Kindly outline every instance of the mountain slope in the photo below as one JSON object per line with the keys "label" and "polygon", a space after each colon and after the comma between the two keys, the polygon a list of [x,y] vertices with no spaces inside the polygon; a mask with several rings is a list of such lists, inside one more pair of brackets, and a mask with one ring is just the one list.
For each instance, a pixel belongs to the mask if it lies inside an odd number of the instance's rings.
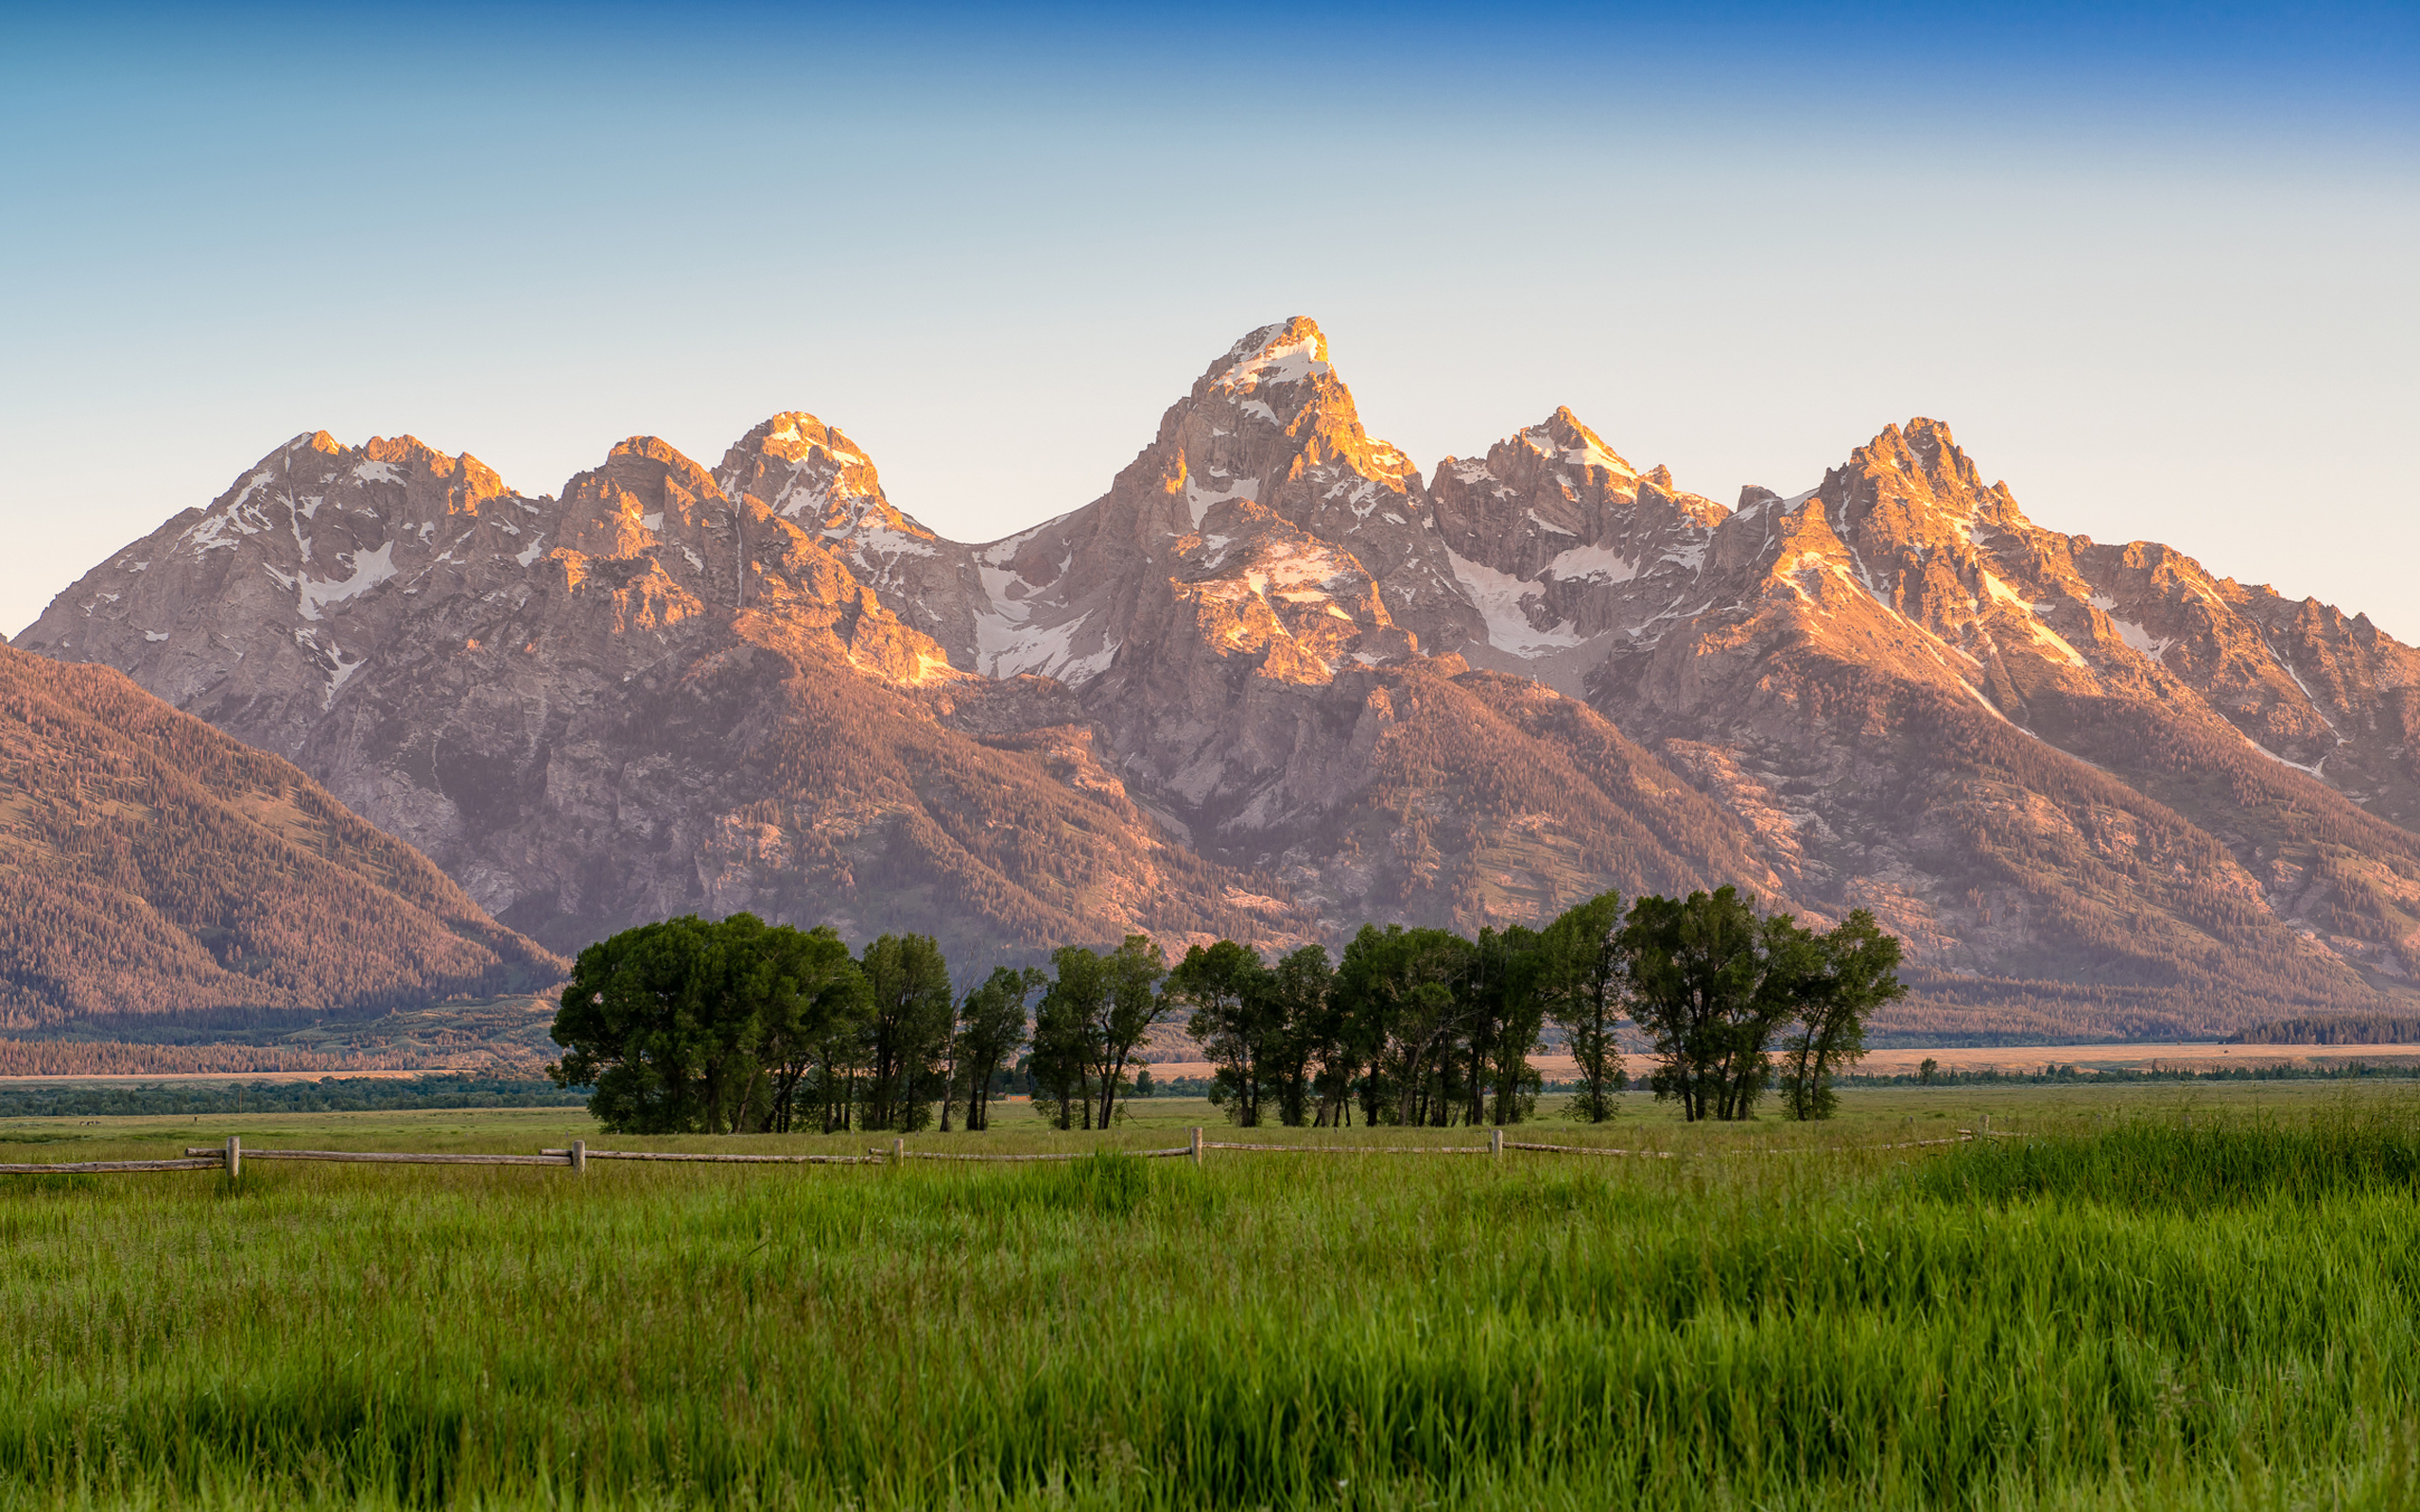
{"label": "mountain slope", "polygon": [[[1780,885],[1735,821],[1578,703],[1539,713],[1540,689],[1472,675],[1461,658],[1425,652],[1475,644],[1485,627],[1419,474],[1399,449],[1367,435],[1315,324],[1302,318],[1257,329],[1215,359],[1099,500],[1005,541],[974,549],[943,541],[869,497],[860,472],[849,506],[821,508],[836,544],[901,616],[932,627],[959,667],[991,676],[1046,673],[1069,688],[1131,794],[1207,858],[1276,877],[1334,935],[1370,919],[1478,926],[1532,919],[1606,888],[1668,890],[1741,880],[1772,896]],[[788,478],[841,474],[746,465],[746,441],[723,470],[728,484],[769,502],[797,494]]]}
{"label": "mountain slope", "polygon": [[[1290,932],[1287,908],[1167,839],[1105,774],[1056,684],[993,682],[954,671],[938,644],[898,620],[826,545],[823,502],[727,496],[715,478],[660,440],[634,438],[553,499],[510,494],[471,457],[448,458],[408,438],[346,449],[318,434],[274,452],[208,510],[182,515],[73,588],[22,640],[47,653],[115,662],[240,738],[292,757],[359,813],[429,854],[498,918],[566,951],[631,923],[682,912],[742,909],[867,934],[896,928],[934,931],[962,949],[1026,951],[1146,927],[1171,934]],[[847,443],[819,429],[813,451]]]}
{"label": "mountain slope", "polygon": [[363,822],[286,762],[243,746],[102,668],[74,666],[0,647],[0,1027],[24,1032],[88,1019],[173,1016],[198,1022],[268,1012],[354,1014],[455,995],[529,990],[560,977],[569,964],[489,919],[425,858]]}
{"label": "mountain slope", "polygon": [[[1886,431],[1806,496],[1751,500],[1718,526],[1693,590],[1708,607],[1626,637],[1590,679],[1595,702],[1627,729],[1664,743],[1740,812],[1770,812],[1768,850],[1797,847],[1793,884],[1810,901],[1864,903],[1930,948],[1919,957],[1935,970],[2150,990],[2170,1030],[2204,1026],[2256,999],[2368,1006],[2405,979],[2420,895],[2420,841],[2255,744],[2240,722],[2292,730],[2292,707],[2273,684],[2266,706],[2215,704],[2202,689],[2248,676],[2241,652],[2197,662],[2186,640],[2145,644],[2137,619],[2163,608],[2108,568],[2113,554],[2031,525],[2002,484],[1986,489],[1943,426],[1921,421]],[[2205,635],[2244,634],[2198,594]]]}
{"label": "mountain slope", "polygon": [[1737,884],[1821,920],[1867,906],[1907,937],[1925,992],[1898,1020],[1946,1033],[2192,1033],[2290,1008],[2325,1013],[2408,1003],[2420,942],[2420,655],[2331,608],[2218,578],[2166,545],[2111,546],[2038,528],[1929,420],[1889,428],[1801,494],[1749,489],[1728,508],[1630,462],[1567,409],[1423,476],[1400,450],[1368,434],[1316,324],[1298,318],[1257,329],[1214,359],[1098,500],[988,545],[947,541],[888,501],[871,457],[836,426],[796,412],[756,425],[709,472],[656,440],[634,438],[555,498],[517,495],[476,461],[403,440],[296,438],[228,491],[86,575],[17,644],[63,659],[105,662],[238,737],[291,757],[363,815],[423,849],[502,919],[564,949],[647,917],[747,907],[792,922],[931,930],[957,953],[1018,953],[1124,932],[1335,939],[1367,919],[1474,927],[1538,919],[1585,895]]}

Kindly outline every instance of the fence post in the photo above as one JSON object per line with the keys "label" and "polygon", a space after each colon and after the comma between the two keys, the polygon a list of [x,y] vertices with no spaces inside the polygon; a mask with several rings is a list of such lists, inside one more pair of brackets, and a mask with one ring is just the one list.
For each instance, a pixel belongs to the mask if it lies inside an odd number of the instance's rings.
{"label": "fence post", "polygon": [[1502,1157],[1504,1149],[1504,1135],[1501,1127],[1496,1127],[1490,1130],[1490,1156],[1499,1159]]}
{"label": "fence post", "polygon": [[1190,1150],[1192,1162],[1198,1167],[1204,1162],[1204,1131],[1202,1127],[1195,1126],[1190,1129]]}
{"label": "fence post", "polygon": [[893,1165],[904,1165],[904,1138],[894,1137],[891,1143],[890,1160]]}
{"label": "fence post", "polygon": [[571,1143],[570,1157],[570,1165],[575,1175],[584,1175],[586,1168],[586,1152],[584,1140],[576,1140]]}
{"label": "fence post", "polygon": [[226,1140],[224,1160],[227,1173],[232,1180],[239,1177],[241,1166],[241,1144],[239,1136],[230,1135]]}
{"label": "fence post", "polygon": [[1988,1135],[1991,1131],[1991,1116],[1987,1113],[1983,1113],[1981,1120],[1981,1131]]}

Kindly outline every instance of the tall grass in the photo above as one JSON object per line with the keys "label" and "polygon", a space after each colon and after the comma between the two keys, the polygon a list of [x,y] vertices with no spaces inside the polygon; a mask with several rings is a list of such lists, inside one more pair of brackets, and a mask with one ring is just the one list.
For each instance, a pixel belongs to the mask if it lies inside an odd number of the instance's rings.
{"label": "tall grass", "polygon": [[258,1166],[236,1193],[221,1182],[126,1179],[0,1187],[0,1296],[16,1366],[0,1373],[0,1502],[14,1504],[806,1505],[871,1507],[2404,1505],[2414,1496],[2420,1318],[2412,1119],[2401,1105],[2351,1104],[2308,1125],[2135,1122],[2109,1133],[1902,1155],[1559,1165],[1547,1160],[1225,1158],[1205,1168],[1113,1156],[1031,1168],[596,1169],[580,1183],[543,1171]]}

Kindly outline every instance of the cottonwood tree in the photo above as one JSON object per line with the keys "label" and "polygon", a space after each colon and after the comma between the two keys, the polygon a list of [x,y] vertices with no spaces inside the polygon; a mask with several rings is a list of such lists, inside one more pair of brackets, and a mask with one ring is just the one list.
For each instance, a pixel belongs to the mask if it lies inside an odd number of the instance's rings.
{"label": "cottonwood tree", "polygon": [[569,1053],[548,1072],[560,1085],[594,1084],[590,1111],[615,1132],[735,1132],[762,1126],[775,1118],[813,1054],[804,1047],[825,1014],[840,1012],[857,990],[845,948],[826,932],[805,934],[741,913],[713,924],[691,915],[623,932],[582,952],[563,994],[551,1036]]}
{"label": "cottonwood tree", "polygon": [[1865,1055],[1864,1022],[1875,1008],[1906,996],[1908,988],[1895,975],[1903,955],[1900,940],[1881,930],[1869,910],[1858,909],[1821,939],[1822,966],[1800,1005],[1795,1031],[1783,1047],[1782,1087],[1785,1105],[1791,1117],[1802,1120],[1829,1118],[1838,1105],[1832,1076]]}
{"label": "cottonwood tree", "polygon": [[1176,1005],[1160,991],[1167,971],[1164,953],[1147,935],[1132,934],[1103,961],[1108,988],[1098,1031],[1092,1038],[1100,1057],[1097,1065],[1100,1093],[1100,1127],[1110,1127],[1128,1064],[1150,1029],[1176,1010]]}
{"label": "cottonwood tree", "polygon": [[1456,1054],[1468,1023],[1467,1006],[1460,993],[1469,975],[1472,943],[1443,930],[1365,925],[1347,945],[1335,973],[1336,1006],[1354,1040],[1368,1047],[1369,1072],[1361,1083],[1366,1122],[1388,1118],[1404,1125],[1447,1122],[1464,1089]]}
{"label": "cottonwood tree", "polygon": [[1051,953],[1052,977],[1035,1010],[1028,1067],[1038,1110],[1047,1106],[1053,1122],[1062,1129],[1074,1128],[1080,1116],[1085,1128],[1092,1127],[1091,1075],[1098,1060],[1098,1029],[1113,992],[1105,958],[1086,947],[1063,947]]}
{"label": "cottonwood tree", "polygon": [[581,951],[563,994],[550,1036],[568,1052],[548,1073],[560,1086],[594,1085],[589,1108],[608,1131],[620,1132],[683,1132],[707,1125],[714,1116],[709,1087],[719,1070],[741,1052],[731,1042],[734,1026],[715,998],[704,960],[712,926],[693,915],[620,932]]}
{"label": "cottonwood tree", "polygon": [[946,961],[931,936],[885,935],[867,946],[859,965],[866,981],[869,1008],[865,1026],[868,1070],[863,1127],[913,1130],[929,1111],[926,1096],[955,1017],[955,1002]]}
{"label": "cottonwood tree", "polygon": [[1746,1119],[1765,1089],[1772,1071],[1767,1051],[1778,1027],[1791,1019],[1822,970],[1822,952],[1815,936],[1787,915],[1758,917],[1753,899],[1727,885],[1712,893],[1695,892],[1681,902],[1655,896],[1637,900],[1620,935],[1620,946],[1627,962],[1634,1015],[1653,1042],[1660,1060],[1650,1081],[1658,1097],[1678,1100],[1687,1121]]}
{"label": "cottonwood tree", "polygon": [[743,1007],[756,1016],[761,1029],[756,1055],[770,1084],[769,1099],[750,1106],[764,1109],[755,1127],[769,1124],[775,1132],[790,1132],[802,1084],[821,1062],[826,1040],[836,1032],[849,1032],[863,1021],[867,986],[845,943],[827,926],[804,932],[787,927],[762,926],[751,915],[739,914],[722,921],[736,954],[735,977]]}
{"label": "cottonwood tree", "polygon": [[999,968],[967,995],[961,1007],[958,1041],[958,1068],[967,1086],[966,1128],[972,1132],[989,1127],[988,1108],[991,1084],[1002,1063],[1026,1040],[1028,1000],[1046,986],[1048,978],[1039,968]]}
{"label": "cottonwood tree", "polygon": [[1310,1061],[1320,1055],[1333,971],[1323,946],[1307,944],[1283,956],[1269,969],[1263,986],[1271,999],[1271,1012],[1284,1027],[1264,1061],[1277,1099],[1280,1122],[1290,1126],[1301,1126],[1309,1116]]}
{"label": "cottonwood tree", "polygon": [[868,1026],[872,1017],[871,991],[860,971],[854,993],[838,1004],[833,1016],[816,1024],[808,1044],[814,1064],[793,1097],[818,1110],[822,1132],[847,1132],[857,1102],[858,1086],[867,1063]]}
{"label": "cottonwood tree", "polygon": [[1547,964],[1538,934],[1524,927],[1512,925],[1502,932],[1484,927],[1473,946],[1463,995],[1468,1005],[1471,1061],[1469,1124],[1488,1120],[1498,1125],[1517,1123],[1533,1111],[1541,1079],[1528,1058],[1538,1047],[1545,1016],[1543,971]]}
{"label": "cottonwood tree", "polygon": [[1620,1015],[1627,964],[1617,937],[1622,923],[1620,896],[1609,891],[1577,905],[1556,919],[1540,936],[1540,991],[1550,1016],[1564,1033],[1580,1074],[1581,1089],[1568,1105],[1572,1117],[1601,1123],[1614,1115],[1613,1095],[1627,1080],[1614,1028]]}
{"label": "cottonwood tree", "polygon": [[1259,1125],[1263,1088],[1287,1036],[1284,1004],[1270,988],[1269,971],[1255,952],[1231,939],[1222,939],[1210,946],[1194,946],[1167,975],[1167,996],[1191,1009],[1185,1029],[1214,1063],[1218,1098],[1240,1127]]}

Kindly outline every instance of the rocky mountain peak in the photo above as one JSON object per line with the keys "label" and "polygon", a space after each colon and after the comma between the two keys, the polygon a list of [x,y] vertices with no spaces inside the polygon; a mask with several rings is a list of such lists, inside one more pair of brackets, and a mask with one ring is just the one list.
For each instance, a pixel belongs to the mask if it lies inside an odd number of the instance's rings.
{"label": "rocky mountain peak", "polygon": [[972,642],[972,600],[980,589],[970,548],[946,541],[888,501],[872,457],[838,428],[804,412],[791,411],[769,417],[728,448],[715,474],[718,487],[743,515],[769,519],[801,532],[838,558],[902,620],[947,645],[959,664],[972,670],[979,661]]}
{"label": "rocky mountain peak", "polygon": [[1955,442],[1947,424],[1921,417],[1910,420],[1905,428],[1888,424],[1871,442],[1855,450],[1845,465],[1833,473],[1870,480],[1869,491],[1924,503],[1939,508],[1973,510],[1983,504],[1982,494],[1994,495],[1993,502],[2014,507],[2003,488],[1986,489],[1974,463]]}
{"label": "rocky mountain peak", "polygon": [[614,446],[602,467],[578,474],[564,486],[554,541],[559,547],[608,558],[634,558],[647,553],[667,527],[683,534],[729,525],[730,508],[720,488],[707,472],[670,444],[655,437],[632,437]]}
{"label": "rocky mountain peak", "polygon": [[2420,966],[2420,842],[2379,822],[2420,816],[2420,657],[2359,618],[2233,581],[2155,542],[2104,545],[2034,527],[1933,419],[1889,425],[1804,493],[1743,487],[1735,511],[1630,463],[1567,407],[1423,475],[1363,426],[1320,327],[1299,318],[1258,328],[1211,361],[1099,499],[987,547],[945,541],[888,503],[868,452],[815,415],[786,411],[751,429],[710,472],[656,438],[632,438],[551,499],[516,496],[478,462],[402,436],[351,447],[313,431],[80,579],[19,643],[60,659],[104,662],[243,739],[294,756],[347,803],[439,860],[480,903],[568,947],[636,919],[743,907],[856,933],[910,926],[1037,945],[1144,928],[1291,931],[1301,920],[1532,921],[1603,885],[1666,890],[1732,880],[1819,914],[1873,906],[1929,970],[2040,975],[2205,1007],[2214,991],[2340,1003]]}
{"label": "rocky mountain peak", "polygon": [[1331,373],[1326,338],[1315,321],[1306,317],[1296,317],[1256,329],[1236,341],[1222,357],[1214,360],[1194,390],[1198,397],[1211,388],[1247,394],[1266,386],[1288,386]]}
{"label": "rocky mountain peak", "polygon": [[1400,449],[1367,436],[1317,324],[1300,318],[1261,327],[1232,345],[1164,415],[1155,438],[1092,505],[977,552],[981,598],[971,600],[969,665],[994,676],[1033,670],[1080,684],[1103,674],[1118,653],[1191,659],[1198,651],[1262,677],[1322,680],[1340,664],[1398,660],[1435,637],[1452,643],[1473,626],[1469,606],[1452,582],[1418,471]]}
{"label": "rocky mountain peak", "polygon": [[[391,438],[374,437],[360,449],[362,456],[412,475],[435,479],[447,485],[449,503],[455,509],[475,511],[479,503],[508,495],[510,491],[497,473],[467,452],[451,456],[409,435]],[[344,449],[323,431],[311,438],[311,450],[337,455]]]}
{"label": "rocky mountain peak", "polygon": [[[1351,394],[1331,363],[1325,337],[1314,321],[1299,317],[1251,332],[1210,365],[1189,394],[1164,416],[1158,444],[1136,461],[1155,465],[1164,482],[1175,478],[1192,514],[1175,533],[1201,528],[1203,508],[1244,497],[1315,535],[1354,534],[1354,527],[1324,507],[1366,482],[1407,496],[1419,492],[1418,472],[1400,449],[1367,436]],[[1373,509],[1352,515],[1354,524],[1368,521]],[[1397,509],[1409,524],[1413,511]]]}
{"label": "rocky mountain peak", "polygon": [[858,544],[879,549],[889,543],[867,538],[884,532],[927,542],[938,539],[931,531],[888,504],[873,459],[839,429],[804,412],[785,412],[760,423],[728,450],[716,475],[721,487],[734,500],[752,500],[775,515],[802,523],[829,540],[847,543],[835,547],[846,554]]}
{"label": "rocky mountain peak", "polygon": [[1484,456],[1441,460],[1431,489],[1437,524],[1459,585],[1482,616],[1484,629],[1461,649],[1477,665],[1525,672],[1574,696],[1618,638],[1668,613],[1699,574],[1713,529],[1730,511],[1713,501],[1679,491],[1664,467],[1642,474],[1566,407],[1493,445]]}
{"label": "rocky mountain peak", "polygon": [[1545,421],[1517,433],[1513,440],[1529,446],[1549,460],[1564,466],[1602,469],[1620,477],[1634,478],[1639,475],[1635,469],[1605,443],[1566,406],[1559,406]]}

